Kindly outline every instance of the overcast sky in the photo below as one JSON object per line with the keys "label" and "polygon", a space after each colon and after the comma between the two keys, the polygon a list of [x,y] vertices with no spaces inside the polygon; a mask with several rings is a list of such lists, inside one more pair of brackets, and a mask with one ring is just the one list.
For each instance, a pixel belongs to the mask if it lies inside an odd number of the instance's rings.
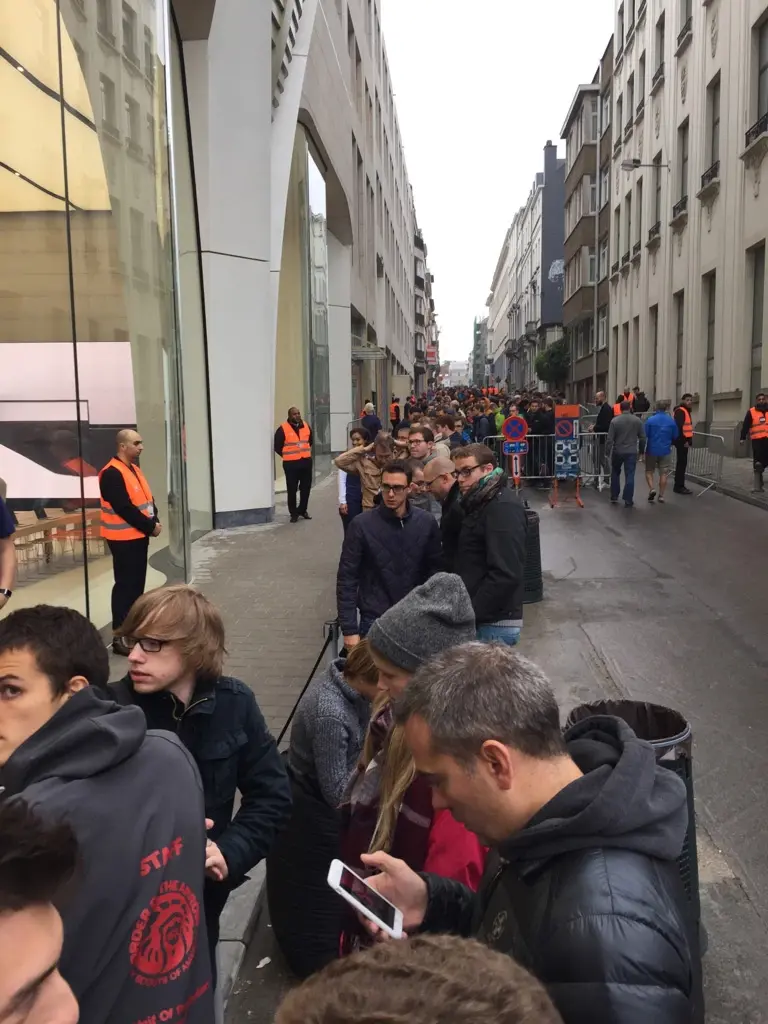
{"label": "overcast sky", "polygon": [[485,303],[504,236],[517,209],[524,204],[537,171],[543,170],[543,148],[548,138],[556,142],[578,84],[591,81],[613,30],[614,0],[381,0],[383,29],[410,180],[413,186],[417,216],[428,250],[428,264],[435,277],[434,296],[440,329],[440,359],[466,359],[472,346],[472,319],[486,314]]}

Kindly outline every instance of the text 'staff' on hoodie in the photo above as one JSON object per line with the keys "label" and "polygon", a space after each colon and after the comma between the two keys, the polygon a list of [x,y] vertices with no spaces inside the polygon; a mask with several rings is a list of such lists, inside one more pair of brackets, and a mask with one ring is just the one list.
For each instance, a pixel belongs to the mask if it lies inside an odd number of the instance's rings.
{"label": "text 'staff' on hoodie", "polygon": [[20,796],[50,820],[67,820],[76,832],[82,859],[75,890],[62,908],[65,941],[60,968],[80,1004],[80,1024],[154,1024],[162,1020],[209,1024],[214,1020],[212,984],[203,907],[205,831],[202,789],[194,761],[174,735],[148,729],[139,707],[120,707],[89,687],[72,697],[47,723],[14,753],[0,773],[3,800]]}

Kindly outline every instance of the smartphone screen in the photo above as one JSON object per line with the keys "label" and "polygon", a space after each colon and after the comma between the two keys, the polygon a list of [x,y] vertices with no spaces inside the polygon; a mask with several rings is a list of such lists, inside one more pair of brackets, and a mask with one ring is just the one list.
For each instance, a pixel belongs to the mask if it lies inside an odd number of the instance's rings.
{"label": "smartphone screen", "polygon": [[394,928],[397,911],[395,907],[346,867],[344,867],[340,875],[339,887],[351,895],[363,906],[383,922],[389,928]]}

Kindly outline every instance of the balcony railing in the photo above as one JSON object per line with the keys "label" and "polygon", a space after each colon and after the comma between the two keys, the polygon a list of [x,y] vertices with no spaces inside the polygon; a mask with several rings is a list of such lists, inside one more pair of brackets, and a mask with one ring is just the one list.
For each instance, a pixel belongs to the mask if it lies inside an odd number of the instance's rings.
{"label": "balcony railing", "polygon": [[618,67],[621,62],[623,58],[624,50],[624,46],[623,41],[619,46],[615,54],[615,66]]}
{"label": "balcony railing", "polygon": [[688,196],[684,195],[673,207],[672,216],[673,220],[679,217],[688,211]]}
{"label": "balcony railing", "polygon": [[663,83],[665,75],[665,65],[662,60],[652,77],[652,92],[654,91]]}
{"label": "balcony railing", "polygon": [[617,129],[617,137],[614,142],[613,150],[615,156],[620,152],[622,145],[622,134],[620,126]]}
{"label": "balcony railing", "polygon": [[631,256],[629,251],[622,256],[621,263],[622,268],[629,264]]}
{"label": "balcony railing", "polygon": [[768,113],[767,113],[757,121],[746,133],[746,146],[749,147],[762,135],[768,133]]}
{"label": "balcony railing", "polygon": [[639,240],[633,244],[633,258],[640,255],[641,249],[641,241]]}
{"label": "balcony railing", "polygon": [[625,142],[630,139],[633,133],[633,129],[634,125],[632,120],[630,119],[627,123],[624,129],[623,137]]}
{"label": "balcony railing", "polygon": [[720,161],[716,160],[713,164],[702,176],[701,181],[701,186],[703,190],[705,188],[715,180],[719,178],[720,172]]}
{"label": "balcony railing", "polygon": [[647,7],[647,0],[641,0],[637,13],[637,22],[638,27],[644,17],[646,13]]}
{"label": "balcony railing", "polygon": [[618,274],[620,265],[618,260],[612,264],[612,268],[611,272],[612,276]]}
{"label": "balcony railing", "polygon": [[645,104],[645,100],[643,96],[638,103],[636,109],[636,120],[640,120],[644,115]]}
{"label": "balcony railing", "polygon": [[686,21],[680,31],[677,38],[677,48],[678,52],[692,36],[692,30],[693,18],[691,15]]}
{"label": "balcony railing", "polygon": [[648,244],[649,244],[660,238],[661,230],[661,221],[657,221],[655,224],[650,227],[648,235]]}

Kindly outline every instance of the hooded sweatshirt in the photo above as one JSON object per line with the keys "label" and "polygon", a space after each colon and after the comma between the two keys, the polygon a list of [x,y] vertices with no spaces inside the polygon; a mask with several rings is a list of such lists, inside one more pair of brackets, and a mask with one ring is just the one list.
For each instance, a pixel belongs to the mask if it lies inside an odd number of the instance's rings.
{"label": "hooded sweatshirt", "polygon": [[169,733],[147,731],[143,712],[137,707],[120,707],[88,687],[70,698],[49,721],[20,746],[0,771],[0,799],[22,798],[48,820],[67,820],[76,834],[81,856],[75,893],[61,909],[64,925],[64,942],[60,968],[80,1004],[80,1024],[153,1024],[164,1019],[194,1024],[209,1024],[214,1018],[211,975],[202,902],[205,846],[204,806],[200,781],[192,758],[178,740]]}
{"label": "hooded sweatshirt", "polygon": [[468,933],[517,959],[545,984],[566,1024],[641,1024],[687,1024],[693,1019],[698,987],[693,928],[677,865],[687,828],[686,786],[674,773],[656,763],[654,751],[620,719],[602,716],[585,720],[566,732],[567,750],[584,774],[557,794],[517,833],[499,845],[487,867],[484,882],[476,897],[455,883],[425,875],[430,895],[424,929]]}

